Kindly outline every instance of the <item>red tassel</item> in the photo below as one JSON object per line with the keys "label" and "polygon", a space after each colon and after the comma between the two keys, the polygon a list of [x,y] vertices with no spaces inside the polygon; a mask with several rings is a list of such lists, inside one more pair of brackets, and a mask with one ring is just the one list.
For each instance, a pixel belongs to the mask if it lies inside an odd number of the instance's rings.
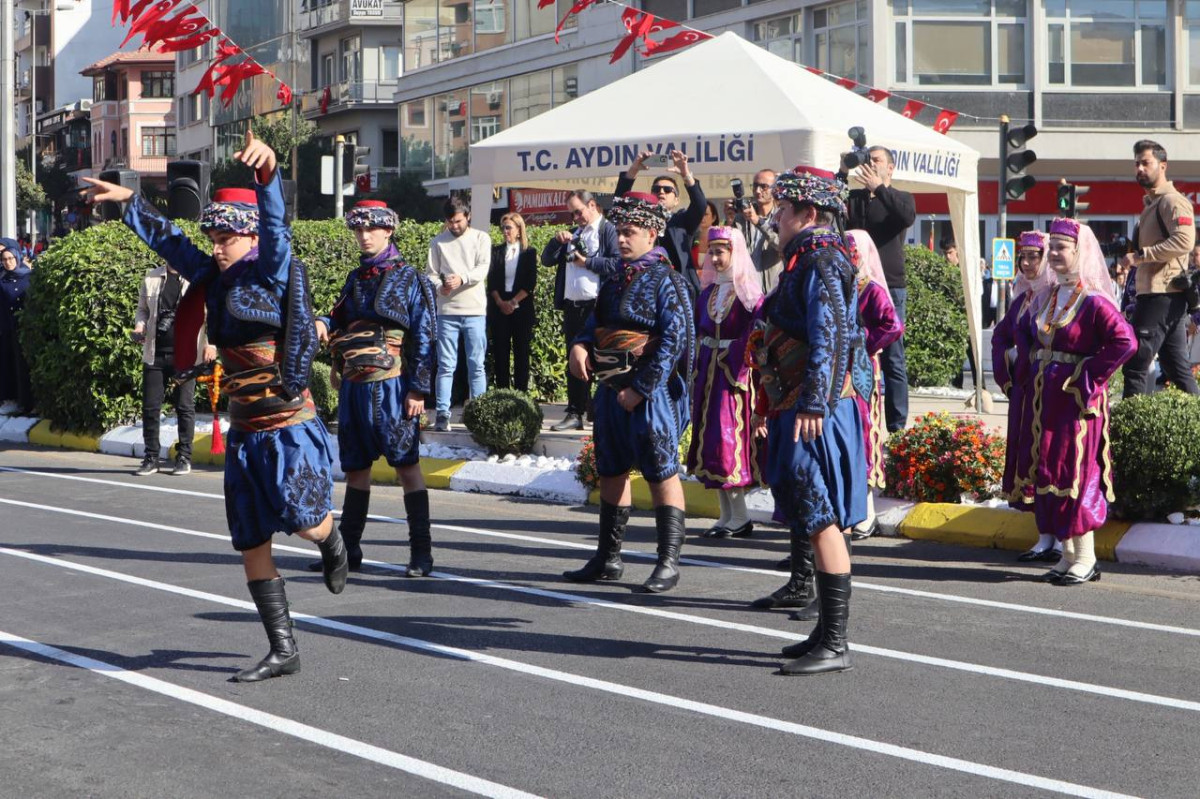
{"label": "red tassel", "polygon": [[220,417],[214,412],[213,421],[213,431],[211,439],[210,453],[213,455],[225,454],[225,449],[220,424]]}

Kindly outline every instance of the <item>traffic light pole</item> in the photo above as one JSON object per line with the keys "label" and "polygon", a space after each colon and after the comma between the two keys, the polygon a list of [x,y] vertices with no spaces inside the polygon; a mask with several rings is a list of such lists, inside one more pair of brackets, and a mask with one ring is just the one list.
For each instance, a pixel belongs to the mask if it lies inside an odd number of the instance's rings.
{"label": "traffic light pole", "polygon": [[0,180],[0,237],[17,238],[16,207],[17,183],[15,147],[16,128],[15,121],[15,65],[14,48],[15,0],[0,0]]}
{"label": "traffic light pole", "polygon": [[343,171],[343,166],[342,162],[345,144],[345,140],[342,135],[338,135],[335,140],[334,167],[334,219],[340,219],[344,216]]}

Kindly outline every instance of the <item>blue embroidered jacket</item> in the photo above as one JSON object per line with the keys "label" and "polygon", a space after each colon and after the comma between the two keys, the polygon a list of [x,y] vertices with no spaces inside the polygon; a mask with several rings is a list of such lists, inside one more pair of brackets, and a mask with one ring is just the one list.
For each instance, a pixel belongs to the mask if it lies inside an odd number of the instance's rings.
{"label": "blue embroidered jacket", "polygon": [[271,183],[255,185],[259,210],[259,246],[222,273],[214,259],[201,250],[174,224],[138,195],[129,204],[123,220],[146,244],[192,284],[204,287],[206,294],[208,339],[217,347],[234,347],[282,332],[280,369],[284,393],[295,397],[307,387],[310,367],[318,345],[304,263],[292,255],[290,230],[285,221],[285,205],[278,169]]}
{"label": "blue embroidered jacket", "polygon": [[673,267],[664,249],[657,247],[634,262],[622,262],[621,269],[602,283],[594,310],[583,331],[573,342],[594,346],[596,326],[648,332],[659,339],[657,347],[643,355],[636,368],[631,387],[644,398],[650,398],[658,389],[667,388],[672,399],[678,399],[686,393],[694,358],[695,347],[691,291],[685,280]]}
{"label": "blue embroidered jacket", "polygon": [[785,268],[776,290],[767,298],[764,310],[767,319],[784,330],[788,335],[807,344],[809,351],[795,411],[801,413],[826,414],[840,398],[847,371],[853,370],[854,385],[861,390],[861,374],[865,368],[865,388],[870,386],[870,362],[865,353],[863,330],[858,318],[858,302],[854,268],[847,254],[841,236],[831,229],[812,228],[802,232],[790,241],[784,251]]}
{"label": "blue embroidered jacket", "polygon": [[399,326],[405,330],[405,360],[412,365],[408,372],[410,391],[431,394],[437,325],[434,289],[429,279],[405,261],[392,244],[382,258],[363,259],[363,263],[349,274],[330,316],[330,334],[344,330],[354,321],[364,320],[387,327]]}

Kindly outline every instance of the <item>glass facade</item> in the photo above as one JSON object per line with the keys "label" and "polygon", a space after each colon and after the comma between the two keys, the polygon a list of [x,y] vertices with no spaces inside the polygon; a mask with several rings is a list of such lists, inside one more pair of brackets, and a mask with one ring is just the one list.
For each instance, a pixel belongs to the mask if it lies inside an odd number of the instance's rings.
{"label": "glass facade", "polygon": [[1047,0],[1046,5],[1050,51],[1047,63],[1049,84],[1078,87],[1161,87],[1167,85],[1167,0]]}
{"label": "glass facade", "polygon": [[[1026,69],[1027,27],[1025,0],[892,0],[893,16],[895,20],[895,78],[897,83],[925,86],[966,86],[1023,85],[1029,83]],[[1053,53],[1053,30],[1049,50]]]}
{"label": "glass facade", "polygon": [[[571,7],[571,2],[561,0],[544,8],[538,8],[538,0],[409,0],[404,7],[404,71],[411,71],[456,58],[484,51],[536,36],[553,33],[562,13]],[[574,28],[577,24],[573,15],[565,27]]]}

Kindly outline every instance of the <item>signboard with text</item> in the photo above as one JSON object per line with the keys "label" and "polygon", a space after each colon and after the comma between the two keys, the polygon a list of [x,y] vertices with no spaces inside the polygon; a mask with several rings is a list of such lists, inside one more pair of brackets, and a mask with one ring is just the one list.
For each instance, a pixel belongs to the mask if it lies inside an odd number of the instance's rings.
{"label": "signboard with text", "polygon": [[1008,238],[992,238],[992,277],[996,280],[1013,280],[1015,276],[1015,240]]}
{"label": "signboard with text", "polygon": [[350,0],[350,17],[383,17],[383,0]]}

